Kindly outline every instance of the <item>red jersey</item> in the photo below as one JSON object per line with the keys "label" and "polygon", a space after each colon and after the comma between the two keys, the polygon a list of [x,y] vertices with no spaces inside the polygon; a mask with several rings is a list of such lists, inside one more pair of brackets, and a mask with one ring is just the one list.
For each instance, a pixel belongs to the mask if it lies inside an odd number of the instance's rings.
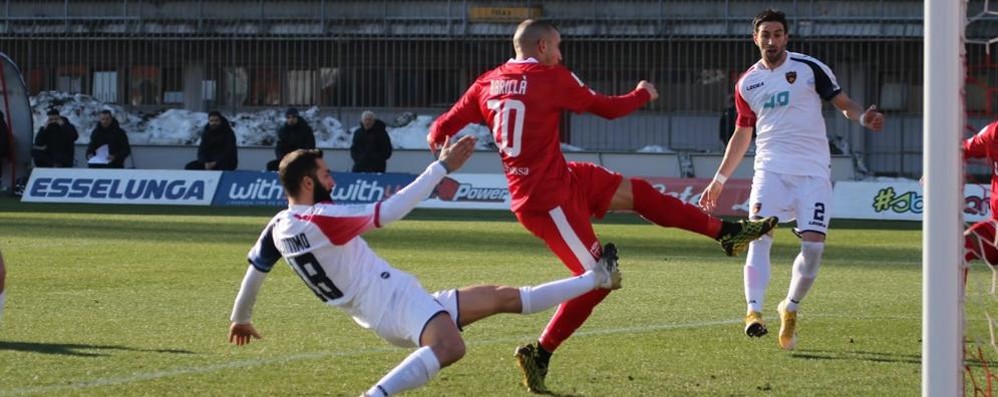
{"label": "red jersey", "polygon": [[568,110],[578,113],[587,112],[610,119],[630,114],[651,100],[648,91],[637,89],[625,95],[609,97],[594,92],[562,65],[546,66],[531,58],[527,60],[512,60],[480,76],[455,105],[433,123],[429,132],[433,142],[442,143],[445,137],[453,135],[470,123],[485,123],[490,127],[502,160],[510,191],[513,211],[547,211],[565,202],[569,195],[569,172],[559,141],[559,125],[562,110]]}
{"label": "red jersey", "polygon": [[987,158],[992,168],[991,189],[990,197],[991,215],[992,218],[998,219],[998,214],[994,211],[998,210],[998,174],[998,120],[988,125],[975,135],[965,140],[963,144],[963,152],[965,158]]}

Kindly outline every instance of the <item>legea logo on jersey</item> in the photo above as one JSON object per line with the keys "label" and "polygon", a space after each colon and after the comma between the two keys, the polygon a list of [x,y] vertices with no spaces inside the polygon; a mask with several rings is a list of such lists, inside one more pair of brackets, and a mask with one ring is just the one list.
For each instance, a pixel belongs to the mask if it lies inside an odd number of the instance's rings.
{"label": "legea logo on jersey", "polygon": [[436,198],[443,201],[474,202],[488,202],[501,203],[506,201],[509,196],[508,188],[490,187],[477,187],[468,183],[461,183],[454,179],[445,176],[443,181],[437,186],[430,198]]}
{"label": "legea logo on jersey", "polygon": [[789,91],[783,91],[773,95],[766,101],[764,105],[764,109],[768,109],[785,106],[789,104],[789,98],[790,94]]}

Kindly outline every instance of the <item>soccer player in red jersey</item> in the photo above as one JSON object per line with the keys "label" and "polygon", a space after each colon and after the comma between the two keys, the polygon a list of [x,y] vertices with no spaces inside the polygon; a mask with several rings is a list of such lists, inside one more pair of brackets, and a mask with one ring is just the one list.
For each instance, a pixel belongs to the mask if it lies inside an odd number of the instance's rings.
{"label": "soccer player in red jersey", "polygon": [[[490,126],[501,156],[511,195],[511,209],[525,228],[543,240],[573,274],[580,274],[595,265],[601,253],[601,245],[591,225],[590,217],[602,218],[610,210],[633,210],[649,221],[664,227],[676,227],[705,235],[719,241],[728,255],[736,255],[744,250],[749,242],[768,232],[776,223],[775,217],[756,221],[726,222],[710,216],[676,198],[661,193],[644,179],[628,178],[592,163],[566,162],[560,146],[558,125],[562,111],[585,112],[612,119],[630,114],[658,97],[655,86],[642,80],[632,92],[619,96],[606,96],[593,91],[561,64],[560,33],[550,21],[528,19],[519,25],[513,39],[516,57],[479,77],[454,106],[434,122],[427,137],[431,150],[436,150],[445,140],[470,123],[486,123]],[[594,307],[606,297],[608,291],[593,291],[561,305],[536,344],[518,347],[516,357],[524,375],[524,383],[531,392],[546,392],[545,379],[551,353],[587,319]]]}
{"label": "soccer player in red jersey", "polygon": [[991,218],[974,224],[965,231],[965,259],[969,261],[980,258],[993,267],[998,265],[998,240],[996,240],[996,223],[998,219],[995,212],[998,204],[998,120],[983,128],[976,134],[963,142],[963,148],[964,158],[986,158],[992,170],[990,201]]}

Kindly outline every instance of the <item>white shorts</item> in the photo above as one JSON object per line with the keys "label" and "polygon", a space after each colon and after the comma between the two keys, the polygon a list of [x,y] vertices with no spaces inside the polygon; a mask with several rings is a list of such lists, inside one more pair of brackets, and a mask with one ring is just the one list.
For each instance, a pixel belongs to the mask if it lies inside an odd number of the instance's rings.
{"label": "white shorts", "polygon": [[[398,272],[401,280],[393,285],[386,311],[373,329],[376,334],[395,346],[404,347],[419,347],[422,333],[429,321],[441,313],[448,313],[453,321],[457,324],[458,306],[458,295],[456,290],[447,290],[435,293],[431,296],[419,283],[414,277],[403,272]],[[386,295],[389,291],[382,291]]]}
{"label": "white shorts", "polygon": [[798,233],[806,231],[815,232],[826,234],[829,226],[833,194],[831,182],[827,177],[805,176],[785,174],[766,171],[756,171],[753,178],[749,200],[750,218],[777,216],[781,222],[785,222],[796,219],[796,229]]}

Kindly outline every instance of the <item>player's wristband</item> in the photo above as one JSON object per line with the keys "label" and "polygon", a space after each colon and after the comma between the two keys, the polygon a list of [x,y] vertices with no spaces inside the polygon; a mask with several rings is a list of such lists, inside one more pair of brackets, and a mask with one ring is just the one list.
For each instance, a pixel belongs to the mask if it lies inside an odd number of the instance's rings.
{"label": "player's wristband", "polygon": [[451,169],[449,168],[445,162],[437,160],[439,161],[436,162],[442,166],[440,167],[443,167],[447,174],[449,174],[451,173]]}
{"label": "player's wristband", "polygon": [[716,173],[713,179],[715,182],[721,185],[725,184],[728,179],[728,177],[723,175],[719,172],[717,173]]}
{"label": "player's wristband", "polygon": [[862,116],[866,113],[862,114],[861,114],[858,120],[859,123],[862,127],[867,128],[868,128],[868,126],[866,122],[864,121],[864,117]]}

